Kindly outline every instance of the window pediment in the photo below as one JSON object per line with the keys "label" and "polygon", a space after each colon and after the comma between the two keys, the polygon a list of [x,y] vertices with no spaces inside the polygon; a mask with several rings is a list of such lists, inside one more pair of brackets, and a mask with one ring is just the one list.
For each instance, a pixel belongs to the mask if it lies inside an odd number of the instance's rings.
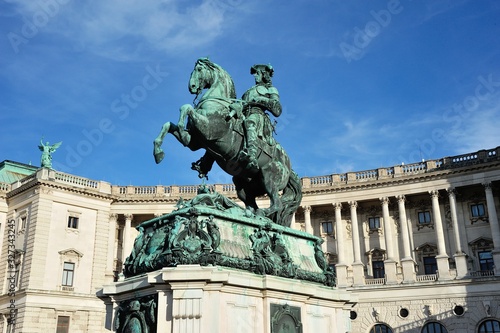
{"label": "window pediment", "polygon": [[73,248],[69,248],[71,249],[62,250],[58,252],[61,256],[72,257],[80,258],[83,257],[83,253]]}

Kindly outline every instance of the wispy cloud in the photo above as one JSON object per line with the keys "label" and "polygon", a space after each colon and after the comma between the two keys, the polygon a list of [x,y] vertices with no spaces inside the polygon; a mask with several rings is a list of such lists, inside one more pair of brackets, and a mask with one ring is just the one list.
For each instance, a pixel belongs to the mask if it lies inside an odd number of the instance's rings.
{"label": "wispy cloud", "polygon": [[[60,35],[72,41],[76,48],[87,50],[112,59],[126,61],[143,56],[150,49],[168,52],[181,52],[211,43],[227,29],[230,29],[228,16],[234,15],[246,5],[241,0],[204,0],[200,3],[190,3],[174,0],[152,1],[128,0],[108,0],[104,1],[80,2],[72,1],[58,8],[58,15],[54,17],[50,25],[44,28],[46,32]],[[41,1],[12,0],[15,10],[20,16],[30,18],[36,13],[42,10]],[[131,38],[132,42],[123,43],[123,38]]]}

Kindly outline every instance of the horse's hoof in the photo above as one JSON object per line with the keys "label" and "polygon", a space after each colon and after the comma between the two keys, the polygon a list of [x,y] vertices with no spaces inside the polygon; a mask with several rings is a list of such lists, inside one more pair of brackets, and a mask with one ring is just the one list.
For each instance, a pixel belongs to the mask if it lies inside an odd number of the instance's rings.
{"label": "horse's hoof", "polygon": [[154,153],[155,160],[156,164],[158,164],[163,160],[165,153],[162,151]]}

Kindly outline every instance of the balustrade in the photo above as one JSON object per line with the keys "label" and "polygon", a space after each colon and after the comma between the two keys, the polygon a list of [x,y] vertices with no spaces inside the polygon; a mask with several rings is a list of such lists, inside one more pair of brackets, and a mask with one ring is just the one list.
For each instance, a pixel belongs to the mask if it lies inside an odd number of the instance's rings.
{"label": "balustrade", "polygon": [[7,192],[11,190],[11,185],[7,183],[0,183],[0,191],[2,191]]}
{"label": "balustrade", "polygon": [[365,278],[365,284],[368,285],[384,285],[386,282],[386,278]]}
{"label": "balustrade", "polygon": [[416,282],[432,282],[437,281],[438,277],[437,274],[428,274],[424,275],[417,275],[416,278]]}
{"label": "balustrade", "polygon": [[89,179],[68,174],[59,172],[56,172],[54,178],[58,181],[69,184],[73,185],[77,185],[85,187],[97,189],[98,187],[99,182],[94,180]]}

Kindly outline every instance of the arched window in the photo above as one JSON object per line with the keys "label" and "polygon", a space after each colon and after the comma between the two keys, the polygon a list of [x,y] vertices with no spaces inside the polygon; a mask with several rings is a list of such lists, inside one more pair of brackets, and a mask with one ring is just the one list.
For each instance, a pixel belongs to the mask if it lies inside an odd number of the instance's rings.
{"label": "arched window", "polygon": [[376,324],[370,331],[370,333],[393,333],[392,329],[388,326],[384,324]]}
{"label": "arched window", "polygon": [[500,322],[496,320],[487,320],[483,322],[482,322],[479,327],[478,329],[478,333],[500,333]]}
{"label": "arched window", "polygon": [[437,322],[430,322],[425,324],[422,330],[422,333],[448,333],[448,332],[445,327],[441,324]]}

